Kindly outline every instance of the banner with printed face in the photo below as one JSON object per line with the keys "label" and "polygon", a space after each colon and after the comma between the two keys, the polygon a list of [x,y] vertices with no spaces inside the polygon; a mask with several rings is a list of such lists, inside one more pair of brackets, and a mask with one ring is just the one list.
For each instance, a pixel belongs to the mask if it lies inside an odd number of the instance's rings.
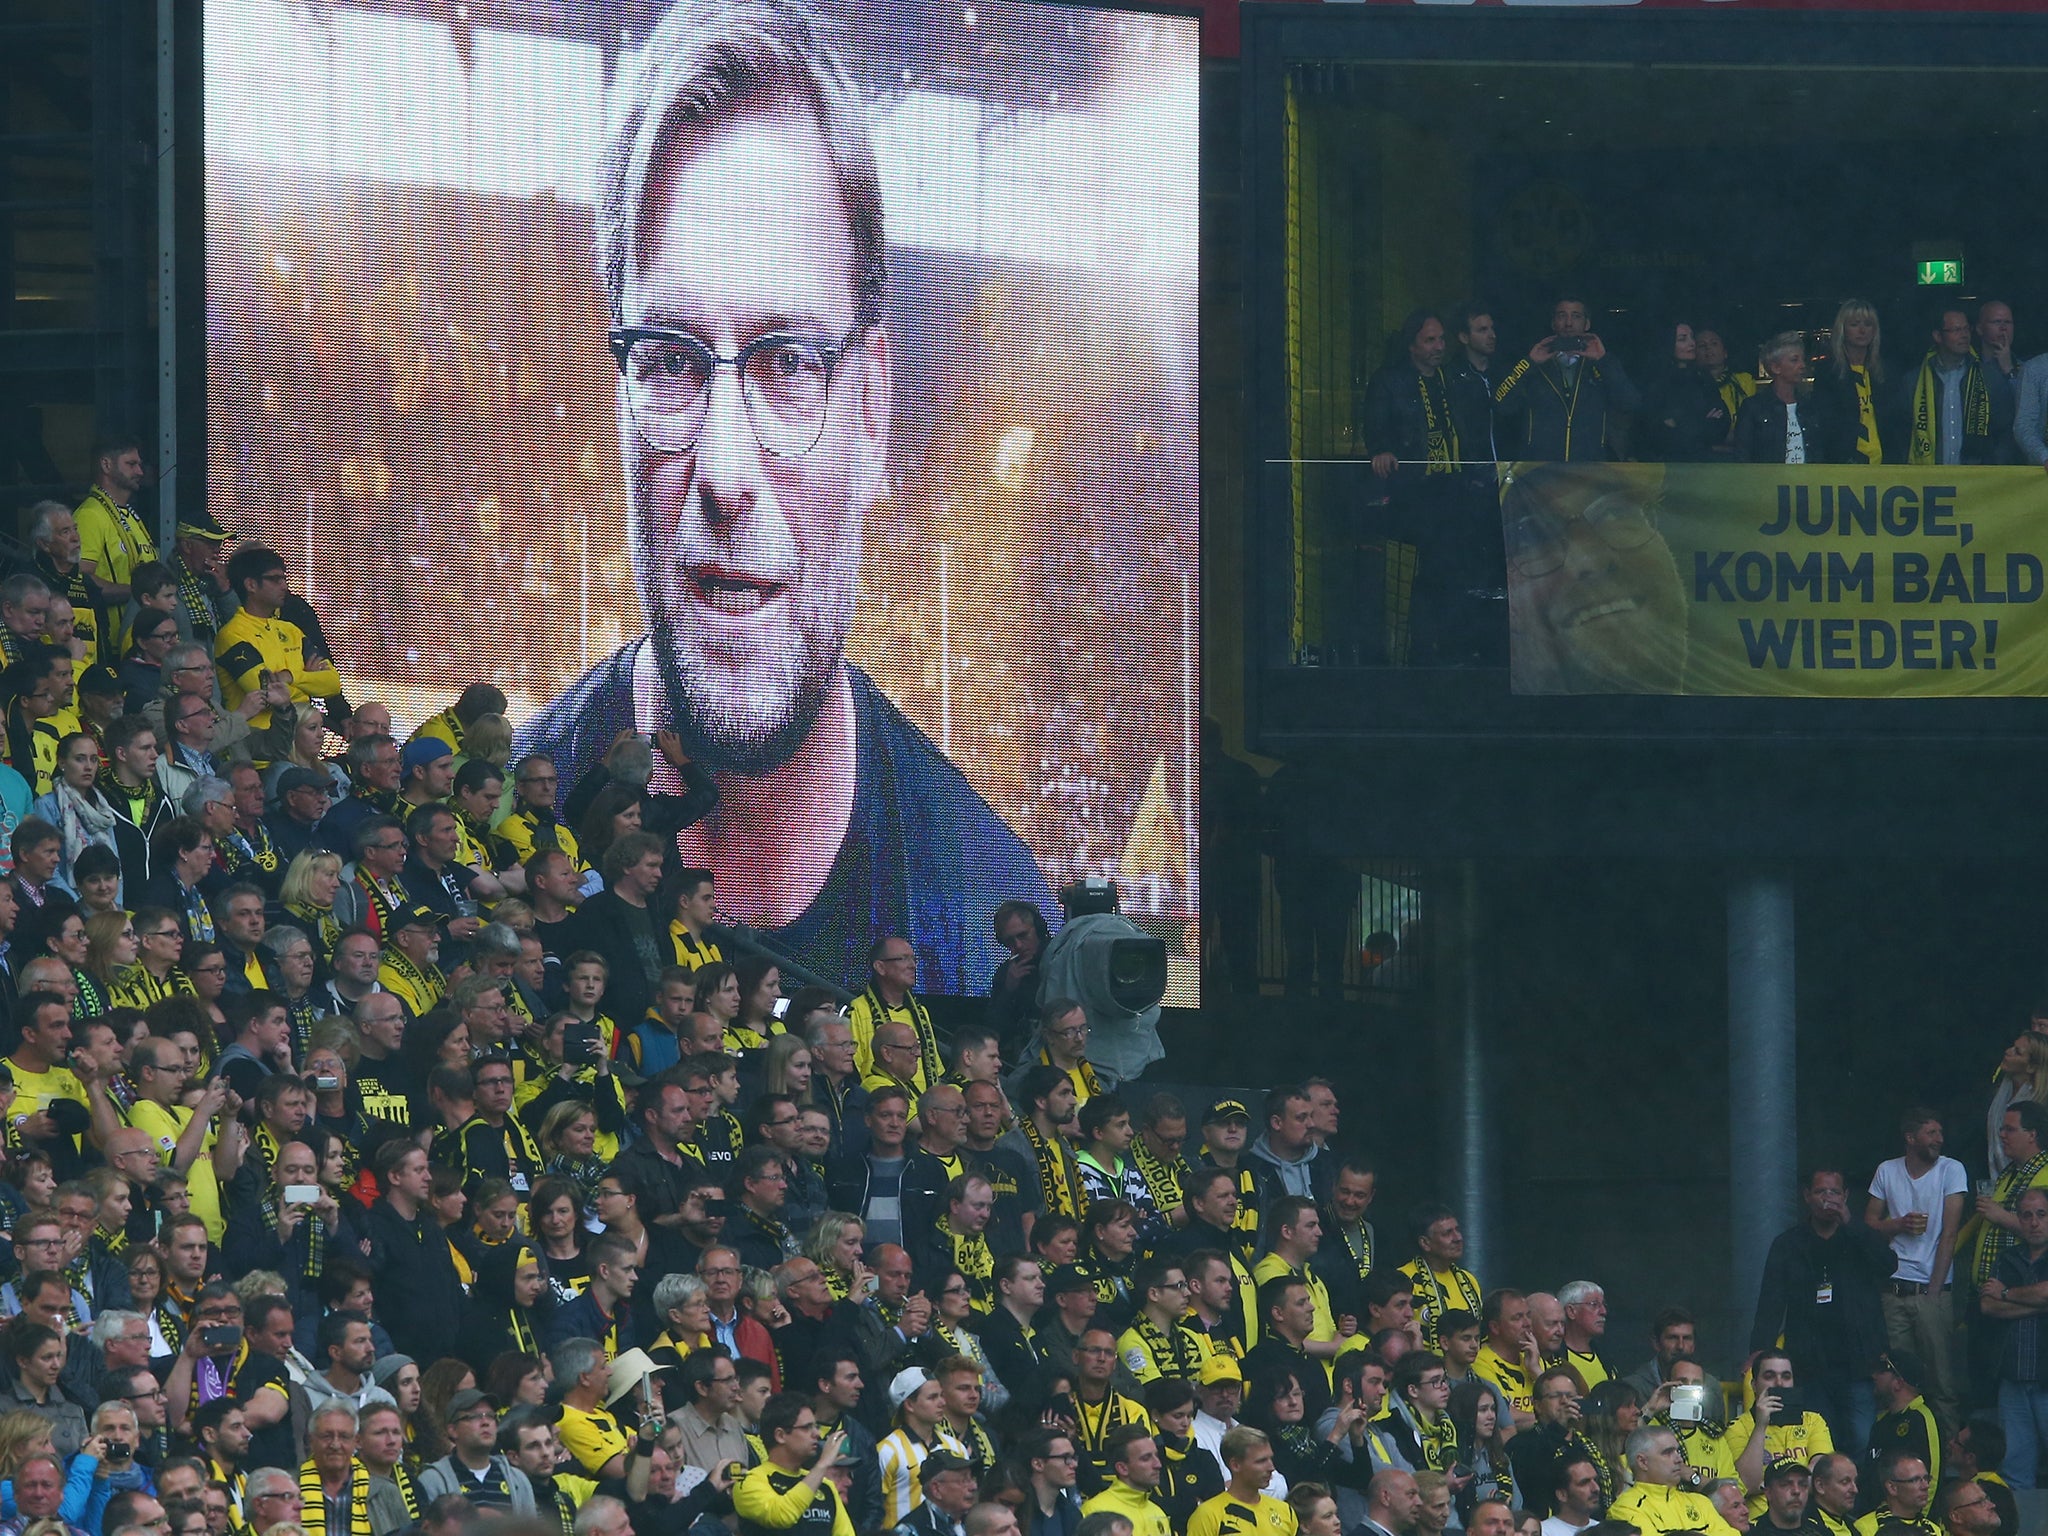
{"label": "banner with printed face", "polygon": [[[1118,880],[1127,913],[1169,943],[1169,1003],[1197,1002],[1198,21],[1191,15],[1029,0],[657,0],[639,4],[456,5],[209,0],[205,8],[206,488],[222,526],[279,549],[323,624],[351,698],[387,703],[402,733],[481,680],[507,694],[515,757],[551,756],[558,805],[621,732],[669,733],[718,783],[717,807],[677,835],[681,864],[713,870],[721,911],[834,982],[863,986],[877,939],[908,938],[921,992],[983,994],[1006,957],[990,919],[1012,897],[1058,920],[1053,890],[1086,875]],[[657,759],[656,789],[680,791],[675,768]]]}
{"label": "banner with printed face", "polygon": [[2048,693],[2048,609],[2043,552],[2048,546],[2048,479],[2037,470],[2005,467],[1521,464],[1502,471],[1513,691],[1526,694],[1634,693],[1867,698]]}

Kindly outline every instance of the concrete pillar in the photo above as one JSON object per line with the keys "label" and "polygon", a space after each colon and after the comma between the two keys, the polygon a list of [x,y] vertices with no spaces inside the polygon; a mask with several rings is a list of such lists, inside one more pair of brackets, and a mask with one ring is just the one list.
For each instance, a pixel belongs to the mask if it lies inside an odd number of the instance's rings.
{"label": "concrete pillar", "polygon": [[1456,1174],[1455,1200],[1466,1242],[1465,1265],[1484,1275],[1496,1234],[1495,1211],[1499,1165],[1489,1101],[1482,1030],[1484,1003],[1480,958],[1484,941],[1483,911],[1476,865],[1467,859],[1446,869],[1439,905],[1440,963],[1436,976],[1441,1037],[1447,1048],[1440,1054],[1441,1074],[1448,1098],[1443,1150]]}
{"label": "concrete pillar", "polygon": [[1747,869],[1730,872],[1727,890],[1729,1106],[1730,1311],[1747,1335],[1768,1246],[1785,1224],[1796,1181],[1796,1019],[1794,897],[1790,872],[1782,869]]}

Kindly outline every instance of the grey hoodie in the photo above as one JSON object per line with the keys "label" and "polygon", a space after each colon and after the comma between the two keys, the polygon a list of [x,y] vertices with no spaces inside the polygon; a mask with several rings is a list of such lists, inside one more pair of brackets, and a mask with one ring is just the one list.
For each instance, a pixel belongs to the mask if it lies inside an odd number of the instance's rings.
{"label": "grey hoodie", "polygon": [[1311,1141],[1304,1156],[1292,1162],[1284,1160],[1271,1146],[1268,1132],[1262,1132],[1249,1148],[1249,1156],[1275,1171],[1283,1193],[1314,1199],[1316,1193],[1312,1186],[1314,1161],[1322,1149]]}

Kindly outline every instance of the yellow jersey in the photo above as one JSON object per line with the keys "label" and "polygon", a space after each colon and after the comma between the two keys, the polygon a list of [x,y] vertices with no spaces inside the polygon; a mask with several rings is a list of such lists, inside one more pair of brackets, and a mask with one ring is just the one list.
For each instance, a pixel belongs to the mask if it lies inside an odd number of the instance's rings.
{"label": "yellow jersey", "polygon": [[1701,1532],[1708,1536],[1735,1536],[1734,1528],[1722,1517],[1709,1498],[1699,1494],[1658,1485],[1637,1483],[1615,1498],[1608,1511],[1607,1519],[1625,1521],[1645,1536],[1658,1536],[1665,1532]]}
{"label": "yellow jersey", "polygon": [[1240,1500],[1227,1491],[1201,1503],[1189,1518],[1184,1536],[1295,1536],[1298,1526],[1297,1514],[1289,1504],[1261,1493],[1255,1494],[1250,1502]]}
{"label": "yellow jersey", "polygon": [[[1816,1456],[1834,1452],[1831,1435],[1825,1420],[1818,1414],[1807,1411],[1797,1423],[1773,1424],[1765,1431],[1765,1465],[1789,1457],[1809,1466]],[[1725,1442],[1731,1461],[1740,1459],[1755,1434],[1754,1413],[1745,1413],[1727,1427]],[[1761,1519],[1767,1504],[1760,1488],[1749,1496],[1748,1502],[1753,1518]]]}
{"label": "yellow jersey", "polygon": [[[248,693],[261,689],[263,671],[291,673],[290,699],[296,704],[333,699],[342,692],[342,681],[330,662],[323,660],[316,666],[307,662],[305,633],[294,624],[275,615],[258,620],[244,608],[223,625],[215,641],[216,666],[226,708],[233,712]],[[271,723],[267,707],[249,719],[252,729],[261,731]]]}
{"label": "yellow jersey", "polygon": [[1524,1366],[1498,1353],[1489,1342],[1482,1345],[1473,1363],[1472,1372],[1498,1389],[1513,1412],[1533,1415],[1533,1390],[1528,1372]]}
{"label": "yellow jersey", "polygon": [[1141,1492],[1119,1479],[1114,1479],[1104,1490],[1084,1502],[1081,1507],[1084,1518],[1099,1512],[1107,1512],[1123,1516],[1131,1525],[1133,1536],[1172,1536],[1170,1523],[1165,1512],[1150,1495]]}

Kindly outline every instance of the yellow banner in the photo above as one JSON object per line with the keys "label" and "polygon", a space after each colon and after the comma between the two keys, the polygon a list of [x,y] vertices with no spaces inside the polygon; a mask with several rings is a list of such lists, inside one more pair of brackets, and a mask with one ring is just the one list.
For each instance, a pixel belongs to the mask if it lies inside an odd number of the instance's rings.
{"label": "yellow banner", "polygon": [[1657,693],[1745,696],[1884,697],[2048,693],[2048,620],[2043,551],[2048,549],[2048,474],[2018,467],[1518,464],[1502,471],[1513,691],[1530,694]]}

